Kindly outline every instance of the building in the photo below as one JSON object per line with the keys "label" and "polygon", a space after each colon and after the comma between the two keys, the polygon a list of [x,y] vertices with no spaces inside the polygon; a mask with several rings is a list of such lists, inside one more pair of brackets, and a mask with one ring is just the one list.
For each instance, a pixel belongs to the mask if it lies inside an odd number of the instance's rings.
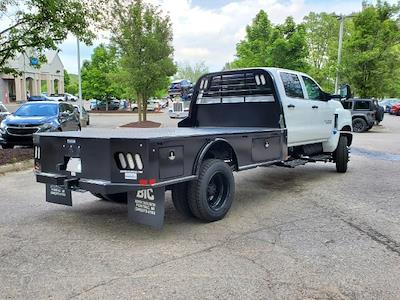
{"label": "building", "polygon": [[9,74],[0,74],[0,102],[8,103],[27,100],[27,96],[39,95],[43,92],[47,92],[48,95],[55,93],[64,94],[64,67],[58,54],[58,51],[48,51],[45,55],[48,61],[37,67],[38,62],[36,58],[26,53],[20,54],[14,59],[8,62],[7,66],[15,69],[21,72],[21,76],[15,77]]}

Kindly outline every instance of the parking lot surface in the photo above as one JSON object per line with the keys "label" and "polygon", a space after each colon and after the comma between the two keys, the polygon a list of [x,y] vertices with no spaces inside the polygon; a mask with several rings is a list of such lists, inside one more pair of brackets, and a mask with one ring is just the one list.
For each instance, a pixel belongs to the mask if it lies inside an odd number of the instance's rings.
{"label": "parking lot surface", "polygon": [[[126,206],[98,200],[90,194],[74,193],[74,207],[70,208],[45,203],[45,185],[35,183],[32,171],[13,173],[0,177],[0,298],[42,299],[46,298],[69,299],[127,298],[134,299],[210,299],[214,298],[275,299],[400,299],[400,144],[400,117],[386,116],[382,124],[370,132],[355,135],[352,155],[348,173],[338,175],[333,164],[310,164],[295,169],[261,168],[236,174],[236,197],[231,211],[223,221],[207,224],[180,216],[173,207],[169,193],[166,198],[166,223],[162,232],[128,222]],[[131,116],[112,116],[92,115],[91,127],[114,127],[133,121]],[[177,120],[170,121],[163,113],[149,119],[173,125]]]}

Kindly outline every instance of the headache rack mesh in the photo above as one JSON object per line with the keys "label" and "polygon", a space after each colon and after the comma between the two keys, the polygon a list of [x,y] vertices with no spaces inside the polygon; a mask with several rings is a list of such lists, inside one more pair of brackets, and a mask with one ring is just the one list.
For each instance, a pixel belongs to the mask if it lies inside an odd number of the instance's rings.
{"label": "headache rack mesh", "polygon": [[[245,71],[247,72],[240,72],[224,74],[212,75],[202,78],[199,87],[199,95],[197,100],[197,104],[219,103],[227,101],[228,102],[247,102],[246,100],[254,101],[254,97],[261,96],[270,96],[268,97],[260,97],[257,101],[273,101],[273,91],[270,76],[263,72],[258,72],[260,73]],[[236,101],[229,101],[232,97]]]}

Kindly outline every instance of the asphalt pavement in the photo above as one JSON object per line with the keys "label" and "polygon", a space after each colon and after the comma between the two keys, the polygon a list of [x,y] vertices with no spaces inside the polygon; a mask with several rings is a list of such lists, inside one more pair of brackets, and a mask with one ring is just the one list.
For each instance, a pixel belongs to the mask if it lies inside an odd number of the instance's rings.
{"label": "asphalt pavement", "polygon": [[[166,223],[164,229],[159,231],[128,222],[126,206],[98,200],[90,194],[74,193],[74,206],[70,208],[45,203],[45,186],[35,182],[32,170],[8,174],[0,177],[0,298],[35,299],[51,298],[56,299],[216,299],[400,299],[400,293],[400,158],[400,117],[386,115],[383,123],[368,133],[356,134],[348,174],[337,174],[333,164],[310,164],[295,169],[261,168],[236,174],[236,197],[230,212],[224,220],[207,224],[180,216],[172,206],[170,195],[166,197]],[[133,116],[113,116],[92,115],[92,127],[114,127],[131,120]],[[149,117],[155,121],[170,122],[165,114]]]}

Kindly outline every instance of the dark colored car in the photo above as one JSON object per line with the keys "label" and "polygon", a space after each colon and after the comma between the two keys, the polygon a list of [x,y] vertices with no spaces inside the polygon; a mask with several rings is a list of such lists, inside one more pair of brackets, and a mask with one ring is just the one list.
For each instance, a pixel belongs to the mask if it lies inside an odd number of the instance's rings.
{"label": "dark colored car", "polygon": [[1,121],[7,117],[9,114],[10,116],[10,114],[7,109],[4,105],[0,103],[0,121]]}
{"label": "dark colored car", "polygon": [[344,108],[350,110],[352,115],[353,131],[356,132],[364,132],[370,130],[374,126],[376,119],[376,107],[373,99],[349,99],[341,102]]}
{"label": "dark colored car", "polygon": [[170,87],[168,91],[168,95],[170,96],[174,96],[178,95],[183,96],[190,94],[192,89],[193,89],[193,85],[191,81],[189,80],[184,80],[186,79],[182,80],[177,80],[172,82]]}
{"label": "dark colored car", "polygon": [[400,103],[396,103],[398,104],[394,104],[391,108],[390,114],[394,114],[395,115],[400,116]]}
{"label": "dark colored car", "polygon": [[3,148],[12,148],[17,145],[31,146],[33,143],[33,134],[40,132],[65,131],[75,131],[80,130],[81,127],[76,113],[74,108],[71,104],[48,101],[28,102],[24,104],[14,113],[6,119],[1,122],[0,127],[0,143]]}
{"label": "dark colored car", "polygon": [[49,100],[46,96],[42,95],[38,95],[40,96],[30,96],[28,97],[28,101],[49,101]]}
{"label": "dark colored car", "polygon": [[108,106],[108,110],[117,110],[120,108],[120,104],[119,100],[108,100],[107,102],[105,101],[98,101],[92,106],[92,110],[105,111],[107,110],[107,104]]}

